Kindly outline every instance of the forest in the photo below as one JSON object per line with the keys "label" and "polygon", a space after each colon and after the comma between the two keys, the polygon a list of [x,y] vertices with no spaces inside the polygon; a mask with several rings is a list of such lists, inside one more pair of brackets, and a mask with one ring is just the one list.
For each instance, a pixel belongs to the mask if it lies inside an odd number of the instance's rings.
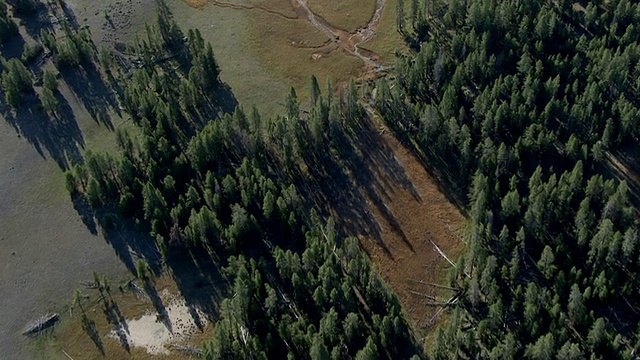
{"label": "forest", "polygon": [[[188,259],[213,261],[224,279],[224,294],[210,339],[202,346],[205,359],[285,358],[336,359],[416,358],[451,359],[636,359],[640,350],[640,253],[636,185],[627,182],[613,164],[638,147],[640,102],[640,5],[627,0],[569,2],[565,1],[415,0],[397,2],[396,25],[412,51],[400,54],[390,73],[381,75],[374,86],[327,83],[325,91],[312,76],[310,98],[300,100],[292,87],[281,115],[268,119],[237,104],[228,85],[222,82],[213,49],[197,29],[184,31],[176,24],[166,3],[157,0],[158,16],[126,51],[136,56],[130,62],[104,48],[95,49],[87,31],[63,24],[64,42],[43,29],[39,36],[43,46],[26,47],[21,58],[2,59],[2,85],[6,103],[14,111],[35,96],[45,112],[58,119],[57,78],[47,70],[34,83],[29,62],[46,50],[58,68],[69,72],[97,65],[122,107],[131,116],[135,131],[116,129],[118,152],[86,151],[83,160],[65,171],[65,185],[78,209],[87,209],[106,232],[125,223],[145,231],[160,255],[157,265],[168,269]],[[415,332],[391,286],[386,283],[354,237],[348,237],[323,206],[309,196],[318,173],[343,165],[362,121],[378,115],[439,181],[444,190],[468,217],[464,234],[465,248],[445,286],[460,290],[459,301],[448,303],[446,315],[424,344]],[[18,33],[4,1],[0,0],[0,43]],[[8,1],[16,13],[34,11],[38,0]],[[139,259],[137,264],[141,278],[152,260]]]}
{"label": "forest", "polygon": [[630,199],[630,186],[613,171],[612,159],[637,145],[639,128],[640,54],[637,25],[640,18],[640,5],[629,1],[542,2],[532,1],[452,1],[448,3],[432,1],[411,1],[409,12],[399,12],[397,26],[417,53],[398,60],[396,80],[380,79],[375,103],[382,116],[435,171],[466,206],[468,216],[466,265],[454,281],[465,288],[465,302],[453,310],[447,325],[439,329],[430,352],[434,358],[629,359],[638,357],[640,339],[638,289],[639,254],[637,212]]}
{"label": "forest", "polygon": [[[286,105],[287,114],[265,121],[255,109],[247,115],[240,106],[231,113],[225,112],[226,87],[219,79],[219,70],[210,45],[205,44],[198,30],[181,31],[163,2],[158,2],[159,8],[156,24],[148,26],[144,37],[140,37],[133,50],[140,55],[139,66],[130,72],[124,71],[110,54],[99,51],[99,61],[119,93],[123,105],[141,131],[139,137],[117,129],[118,154],[87,152],[85,165],[77,164],[66,173],[66,186],[76,201],[86,202],[103,228],[108,229],[129,218],[148,231],[162,255],[162,262],[170,267],[186,258],[211,258],[220,268],[227,284],[227,297],[219,304],[220,318],[215,323],[212,338],[204,347],[205,358],[353,358],[362,359],[422,356],[421,347],[414,338],[394,291],[381,278],[354,238],[345,238],[330,218],[324,218],[296,188],[303,162],[321,165],[325,146],[337,147],[349,126],[364,114],[354,82],[343,96],[334,95],[331,83],[324,97],[316,79],[312,78],[312,111],[303,120],[296,92],[292,89]],[[148,266],[140,258],[137,269],[144,269]]]}

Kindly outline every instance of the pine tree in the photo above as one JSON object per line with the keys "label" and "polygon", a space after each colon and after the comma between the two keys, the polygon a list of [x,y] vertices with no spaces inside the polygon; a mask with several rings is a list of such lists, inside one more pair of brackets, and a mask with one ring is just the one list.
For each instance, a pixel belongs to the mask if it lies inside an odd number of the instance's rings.
{"label": "pine tree", "polygon": [[42,91],[41,96],[42,105],[44,110],[50,113],[55,115],[59,107],[59,102],[54,93],[50,89],[45,87]]}
{"label": "pine tree", "polygon": [[404,33],[404,1],[402,0],[397,0],[396,9],[396,25],[397,29],[400,33]]}
{"label": "pine tree", "polygon": [[21,104],[25,93],[32,91],[32,84],[31,75],[20,59],[12,58],[5,63],[4,70],[2,74],[2,84],[5,91],[5,99],[10,106],[15,109]]}
{"label": "pine tree", "polygon": [[310,100],[312,105],[316,105],[318,100],[321,95],[321,93],[319,85],[317,79],[315,75],[311,75],[311,81]]}

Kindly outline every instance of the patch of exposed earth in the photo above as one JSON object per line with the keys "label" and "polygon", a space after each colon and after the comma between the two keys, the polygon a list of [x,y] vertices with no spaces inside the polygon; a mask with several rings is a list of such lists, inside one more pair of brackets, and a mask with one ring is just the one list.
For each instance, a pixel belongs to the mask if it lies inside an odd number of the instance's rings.
{"label": "patch of exposed earth", "polygon": [[163,297],[170,305],[166,306],[164,318],[159,319],[157,314],[149,309],[142,317],[126,320],[126,327],[122,326],[109,333],[109,337],[118,340],[123,334],[131,346],[143,348],[150,354],[155,355],[167,355],[171,353],[169,348],[197,333],[203,327],[207,325],[207,321],[205,315],[201,311],[196,310],[200,320],[200,324],[196,324],[190,309],[183,299],[165,293]]}

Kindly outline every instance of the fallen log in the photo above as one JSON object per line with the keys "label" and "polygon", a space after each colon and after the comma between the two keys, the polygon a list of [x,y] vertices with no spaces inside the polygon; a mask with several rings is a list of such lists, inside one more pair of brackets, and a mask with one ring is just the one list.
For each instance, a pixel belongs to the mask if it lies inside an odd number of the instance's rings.
{"label": "fallen log", "polygon": [[454,291],[459,291],[459,289],[453,288],[452,287],[438,284],[436,284],[420,280],[409,278],[408,280],[413,282],[425,285],[432,286],[438,288]]}
{"label": "fallen log", "polygon": [[438,301],[436,297],[429,295],[418,292],[413,290],[409,290],[409,292],[415,295],[421,296],[427,298],[436,302]]}
{"label": "fallen log", "polygon": [[28,325],[22,335],[32,335],[37,333],[43,330],[53,326],[59,320],[59,316],[56,312],[55,314],[49,314],[45,315]]}

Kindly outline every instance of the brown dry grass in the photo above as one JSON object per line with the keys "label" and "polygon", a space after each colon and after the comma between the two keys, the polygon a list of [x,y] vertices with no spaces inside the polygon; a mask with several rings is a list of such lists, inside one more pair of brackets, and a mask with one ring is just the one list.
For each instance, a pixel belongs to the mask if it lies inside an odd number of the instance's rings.
{"label": "brown dry grass", "polygon": [[[266,12],[254,11],[249,14],[250,21],[249,34],[247,41],[250,50],[260,62],[273,76],[284,80],[289,84],[297,89],[300,97],[305,99],[308,93],[311,74],[315,75],[322,84],[329,78],[333,78],[334,83],[344,81],[358,74],[364,65],[360,60],[345,53],[335,44],[330,42],[326,35],[314,27],[305,19],[298,19],[292,20]],[[278,3],[283,0],[263,0],[265,4]]]}
{"label": "brown dry grass", "polygon": [[429,332],[435,323],[429,323],[438,309],[426,305],[427,300],[413,291],[435,297],[445,303],[453,294],[449,291],[443,290],[417,283],[411,279],[446,285],[446,274],[451,265],[434,250],[431,240],[451,259],[456,260],[463,247],[460,235],[464,222],[464,218],[459,211],[445,196],[414,154],[400,144],[397,139],[388,133],[379,137],[381,142],[387,144],[402,167],[418,195],[417,197],[408,189],[399,184],[388,183],[383,190],[391,194],[385,204],[391,216],[398,221],[398,229],[385,213],[377,208],[372,208],[373,215],[381,226],[384,244],[378,243],[369,238],[364,238],[361,243],[381,273],[392,286],[402,302],[404,310],[413,323],[414,329],[423,334]]}
{"label": "brown dry grass", "polygon": [[[291,86],[295,87],[300,98],[306,100],[309,91],[311,75],[315,75],[322,85],[330,78],[336,83],[343,82],[361,73],[364,65],[361,60],[347,54],[336,44],[331,42],[326,35],[311,25],[306,19],[297,15],[290,0],[236,0],[228,1],[208,0],[206,5],[189,9],[184,3],[171,5],[178,23],[199,28],[207,41],[211,41],[222,70],[222,79],[229,84],[240,101],[247,109],[256,104],[265,116],[273,116],[282,112],[282,105]],[[371,1],[372,12],[376,2]]]}
{"label": "brown dry grass", "polygon": [[309,0],[309,6],[311,10],[332,25],[342,29],[348,32],[352,32],[359,28],[365,27],[372,17],[375,10],[376,0]]}
{"label": "brown dry grass", "polygon": [[[459,236],[464,223],[464,218],[458,209],[450,203],[415,155],[403,146],[389,132],[376,136],[378,141],[392,151],[392,155],[406,174],[407,185],[386,181],[375,192],[384,202],[386,209],[372,205],[376,202],[369,198],[369,209],[380,226],[382,243],[370,236],[360,236],[362,246],[376,265],[380,273],[391,285],[400,298],[404,309],[419,334],[424,334],[430,331],[434,324],[429,323],[438,308],[425,305],[427,300],[412,291],[434,296],[444,302],[453,294],[449,292],[416,283],[410,279],[443,284],[450,266],[434,249],[431,241],[435,242],[446,255],[455,260],[462,250],[463,244]],[[369,166],[376,167],[377,163],[370,163]]]}

